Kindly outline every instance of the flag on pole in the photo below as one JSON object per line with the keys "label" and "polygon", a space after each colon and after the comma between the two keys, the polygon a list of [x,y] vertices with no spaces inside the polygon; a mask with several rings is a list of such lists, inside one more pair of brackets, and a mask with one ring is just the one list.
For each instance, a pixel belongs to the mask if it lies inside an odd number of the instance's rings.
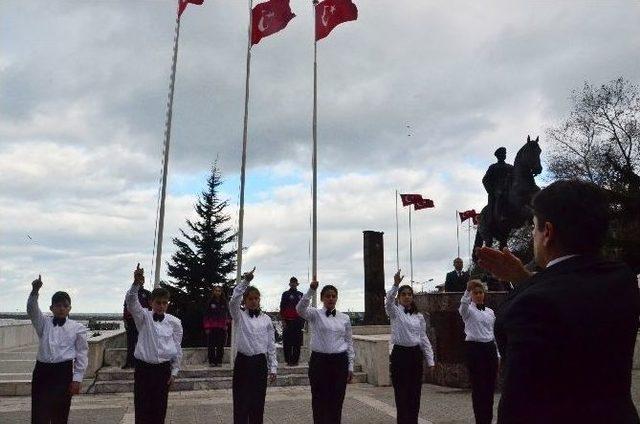
{"label": "flag on pole", "polygon": [[189,3],[198,5],[202,5],[204,1],[205,0],[179,0],[178,3],[178,16],[179,18],[184,11]]}
{"label": "flag on pole", "polygon": [[433,208],[434,204],[433,200],[429,199],[421,199],[421,201],[414,203],[414,210],[419,210],[427,208]]}
{"label": "flag on pole", "polygon": [[463,212],[458,212],[459,214],[461,223],[471,218],[473,220],[474,224],[476,223],[477,211],[476,213],[475,209],[471,209]]}
{"label": "flag on pole", "polygon": [[289,0],[270,0],[256,5],[252,11],[252,37],[251,44],[255,45],[263,38],[273,34],[285,28],[291,19],[297,16],[292,12],[289,4]]}
{"label": "flag on pole", "polygon": [[422,196],[419,194],[400,194],[401,200],[404,208],[405,207],[414,204],[415,204],[423,200]]}
{"label": "flag on pole", "polygon": [[315,5],[316,23],[316,41],[325,38],[338,25],[345,22],[357,20],[358,12],[356,5],[350,0],[325,0]]}

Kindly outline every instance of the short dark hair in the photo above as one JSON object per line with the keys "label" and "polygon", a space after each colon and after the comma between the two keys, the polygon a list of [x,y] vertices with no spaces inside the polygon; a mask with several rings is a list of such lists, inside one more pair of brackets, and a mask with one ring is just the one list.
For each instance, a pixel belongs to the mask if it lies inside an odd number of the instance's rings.
{"label": "short dark hair", "polygon": [[604,243],[609,223],[609,206],[607,198],[603,190],[591,183],[578,180],[559,180],[537,193],[532,200],[533,213],[538,222],[538,230],[542,229],[545,222],[551,223],[556,231],[560,245],[567,253],[586,254],[593,254],[598,252]]}
{"label": "short dark hair", "polygon": [[[413,288],[409,285],[404,285],[399,287],[398,292],[398,296],[404,291],[410,291],[413,296],[414,293]],[[417,313],[418,311],[417,307],[414,301],[412,301],[409,308],[409,313],[412,314]]]}
{"label": "short dark hair", "polygon": [[290,278],[290,283],[298,283],[298,279],[294,276]]}
{"label": "short dark hair", "polygon": [[160,288],[155,288],[151,293],[151,299],[152,301],[157,298],[163,298],[170,299],[170,293],[166,288],[158,287]]}
{"label": "short dark hair", "polygon": [[71,301],[70,297],[68,293],[63,291],[58,291],[53,294],[53,295],[51,299],[51,304],[54,305],[58,303],[62,303],[66,301],[69,305],[71,305]]}
{"label": "short dark hair", "polygon": [[332,285],[326,285],[321,289],[320,297],[321,299],[324,297],[325,293],[331,290],[332,290],[336,293],[336,297],[338,295],[338,291],[336,287]]}
{"label": "short dark hair", "polygon": [[258,295],[259,296],[261,296],[260,292],[258,288],[254,286],[250,286],[244,291],[243,296],[243,300],[244,302],[249,295],[249,294],[254,293]]}

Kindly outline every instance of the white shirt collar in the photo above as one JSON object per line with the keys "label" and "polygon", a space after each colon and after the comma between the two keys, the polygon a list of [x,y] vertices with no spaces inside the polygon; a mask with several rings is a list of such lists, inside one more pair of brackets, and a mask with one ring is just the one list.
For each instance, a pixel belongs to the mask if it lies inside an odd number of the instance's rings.
{"label": "white shirt collar", "polygon": [[556,258],[550,261],[546,266],[546,268],[550,268],[549,267],[568,259],[580,255],[574,254],[569,254],[571,255],[567,255]]}

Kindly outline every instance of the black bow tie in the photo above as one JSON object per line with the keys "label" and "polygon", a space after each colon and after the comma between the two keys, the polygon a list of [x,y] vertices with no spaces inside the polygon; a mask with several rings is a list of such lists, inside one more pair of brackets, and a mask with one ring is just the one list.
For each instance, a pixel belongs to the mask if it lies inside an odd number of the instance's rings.
{"label": "black bow tie", "polygon": [[336,315],[336,310],[334,309],[331,311],[328,310],[325,312],[327,317],[329,317],[331,314],[334,318]]}
{"label": "black bow tie", "polygon": [[261,313],[259,309],[252,310],[250,309],[249,308],[248,313],[250,317],[251,318],[258,317],[260,314]]}
{"label": "black bow tie", "polygon": [[54,326],[61,326],[61,327],[65,324],[66,320],[66,318],[59,318],[53,317],[53,319],[52,321]]}
{"label": "black bow tie", "polygon": [[166,315],[162,314],[154,313],[153,316],[153,320],[157,322],[162,322],[164,320],[165,316]]}
{"label": "black bow tie", "polygon": [[483,311],[485,310],[485,305],[483,304],[477,304],[476,306],[478,310]]}
{"label": "black bow tie", "polygon": [[404,307],[404,313],[406,314],[410,314],[412,313],[412,309],[410,308]]}

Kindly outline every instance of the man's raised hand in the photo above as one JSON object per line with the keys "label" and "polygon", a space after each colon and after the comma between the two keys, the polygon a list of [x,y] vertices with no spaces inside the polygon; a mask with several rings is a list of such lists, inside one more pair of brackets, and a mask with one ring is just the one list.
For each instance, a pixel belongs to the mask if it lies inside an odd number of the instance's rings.
{"label": "man's raised hand", "polygon": [[404,277],[400,275],[401,271],[400,268],[394,276],[394,286],[399,286]]}
{"label": "man's raised hand", "polygon": [[477,250],[478,261],[478,265],[493,275],[500,280],[518,283],[530,277],[533,274],[526,270],[522,262],[505,247],[502,251],[487,247],[483,247]]}
{"label": "man's raised hand", "polygon": [[254,273],[256,269],[255,265],[254,268],[250,271],[243,274],[242,279],[248,282],[250,282],[252,281],[254,277]]}
{"label": "man's raised hand", "polygon": [[145,284],[144,283],[144,269],[140,267],[140,263],[138,263],[136,268],[134,271],[134,284],[141,285]]}
{"label": "man's raised hand", "polygon": [[37,279],[32,282],[32,290],[37,293],[42,286],[43,284],[41,277],[41,275],[39,275]]}
{"label": "man's raised hand", "polygon": [[317,290],[318,286],[319,286],[319,282],[317,281],[311,281],[310,286],[310,288],[313,290]]}

